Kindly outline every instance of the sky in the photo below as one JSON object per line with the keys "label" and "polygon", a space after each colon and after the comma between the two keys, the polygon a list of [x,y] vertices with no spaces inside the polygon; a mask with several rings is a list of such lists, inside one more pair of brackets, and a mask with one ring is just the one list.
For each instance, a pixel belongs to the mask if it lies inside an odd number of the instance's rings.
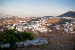
{"label": "sky", "polygon": [[48,16],[57,16],[69,11],[75,11],[75,0],[0,0],[0,13],[3,14],[11,15],[16,16],[29,17],[35,17]]}

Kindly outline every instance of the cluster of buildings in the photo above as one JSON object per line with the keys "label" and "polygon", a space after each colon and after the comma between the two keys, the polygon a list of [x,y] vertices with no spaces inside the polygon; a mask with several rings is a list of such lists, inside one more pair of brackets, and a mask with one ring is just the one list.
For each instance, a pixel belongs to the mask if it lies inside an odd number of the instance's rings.
{"label": "cluster of buildings", "polygon": [[[61,18],[57,17],[53,18],[55,17],[47,17],[49,18],[45,17],[34,18],[36,17],[32,18],[32,20],[28,21],[22,20],[18,20],[17,23],[16,23],[5,25],[2,26],[4,28],[1,28],[0,29],[2,32],[4,29],[5,28],[10,29],[14,29],[15,24],[16,25],[16,29],[19,31],[23,31],[30,30],[34,32],[36,31],[39,32],[45,32],[43,33],[48,32],[52,32],[54,30],[49,29],[48,25],[49,26],[51,26],[53,23],[58,22],[61,20],[59,19],[64,19],[71,20],[71,22],[67,22],[67,21],[63,24],[57,24],[53,25],[53,28],[57,30],[64,30],[65,32],[69,32],[74,33],[75,31],[74,32],[75,28],[75,19],[68,17],[70,18],[64,17]],[[10,21],[11,21],[11,20],[10,19]],[[0,27],[1,27],[1,26],[0,26]]]}
{"label": "cluster of buildings", "polygon": [[[33,31],[46,32],[51,30],[48,30],[46,26],[47,24],[46,25],[47,21],[46,20],[48,19],[44,18],[38,18],[38,19],[30,21],[25,21],[19,20],[18,22],[20,23],[17,23],[9,25],[4,26],[2,26],[7,28],[10,29],[14,29],[15,24],[17,27],[15,28],[19,31],[24,31],[29,29],[29,30]],[[3,31],[3,30],[2,29],[2,31]]]}
{"label": "cluster of buildings", "polygon": [[[71,19],[70,18],[71,22],[65,22],[64,24],[60,25],[60,24],[53,26],[55,29],[60,30],[64,30],[66,32],[75,33],[75,29],[74,31],[75,27],[75,19]],[[68,17],[67,19],[69,19]]]}

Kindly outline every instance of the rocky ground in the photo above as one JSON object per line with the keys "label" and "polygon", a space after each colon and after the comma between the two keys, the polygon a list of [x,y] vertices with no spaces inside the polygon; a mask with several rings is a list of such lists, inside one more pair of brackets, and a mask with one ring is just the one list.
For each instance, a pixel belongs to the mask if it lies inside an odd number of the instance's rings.
{"label": "rocky ground", "polygon": [[49,43],[47,45],[35,46],[30,46],[17,48],[16,50],[75,50],[74,48],[75,42],[75,34],[73,33],[74,34],[70,33],[72,34],[67,33],[55,32],[56,33],[52,33],[44,34],[45,33],[39,34],[32,34],[36,37],[34,38],[45,38]]}

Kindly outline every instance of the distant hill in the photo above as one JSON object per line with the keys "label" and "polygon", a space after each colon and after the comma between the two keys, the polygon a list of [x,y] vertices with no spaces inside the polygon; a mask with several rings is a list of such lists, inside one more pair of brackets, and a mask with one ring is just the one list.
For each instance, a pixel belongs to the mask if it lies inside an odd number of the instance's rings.
{"label": "distant hill", "polygon": [[10,16],[12,15],[7,15],[7,14],[0,13],[0,18],[12,17]]}
{"label": "distant hill", "polygon": [[46,17],[54,17],[52,16],[43,16]]}
{"label": "distant hill", "polygon": [[0,14],[0,18],[4,18],[6,15],[1,13]]}
{"label": "distant hill", "polygon": [[59,17],[74,17],[75,19],[75,11],[68,11],[68,12],[58,16]]}

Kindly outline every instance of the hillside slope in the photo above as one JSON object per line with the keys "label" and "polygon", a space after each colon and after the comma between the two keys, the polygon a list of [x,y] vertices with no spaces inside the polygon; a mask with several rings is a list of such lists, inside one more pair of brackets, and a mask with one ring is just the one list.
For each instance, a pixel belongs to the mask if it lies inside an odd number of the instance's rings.
{"label": "hillside slope", "polygon": [[75,19],[75,11],[68,11],[68,12],[58,16],[59,17],[74,17]]}

